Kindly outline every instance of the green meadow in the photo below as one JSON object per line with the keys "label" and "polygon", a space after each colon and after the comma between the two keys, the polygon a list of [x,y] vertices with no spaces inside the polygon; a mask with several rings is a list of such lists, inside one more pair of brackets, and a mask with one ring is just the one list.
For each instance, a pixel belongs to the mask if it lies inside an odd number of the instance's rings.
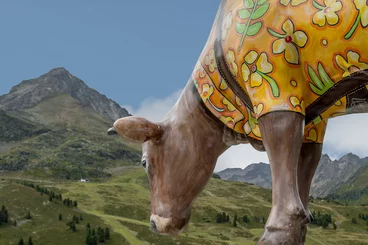
{"label": "green meadow", "polygon": [[[263,231],[263,218],[266,220],[271,207],[271,191],[250,184],[213,179],[208,184],[197,200],[193,208],[191,222],[187,231],[177,237],[171,237],[156,235],[149,230],[149,198],[148,181],[143,169],[133,167],[121,169],[113,174],[111,178],[86,183],[68,180],[49,181],[48,179],[35,181],[29,176],[21,176],[0,174],[0,205],[6,205],[9,211],[10,219],[17,219],[17,228],[10,224],[0,226],[0,245],[17,245],[21,236],[26,242],[31,235],[34,244],[77,245],[85,244],[86,234],[86,224],[90,222],[91,228],[106,227],[111,228],[111,239],[102,244],[130,244],[134,245],[155,244],[178,244],[182,245],[191,244],[224,244],[241,245],[256,244]],[[306,245],[359,245],[368,244],[368,226],[367,222],[359,218],[359,214],[368,214],[368,207],[362,206],[355,206],[329,202],[325,200],[314,200],[311,204],[311,210],[317,213],[330,214],[336,225],[336,231],[330,223],[326,229],[310,223]],[[24,178],[28,182],[62,194],[63,197],[78,201],[78,208],[68,207],[58,200],[49,201],[49,197],[41,194],[32,188],[22,185]],[[73,215],[84,217],[76,226],[78,230],[74,232],[65,224],[72,219]],[[216,223],[216,215],[223,212],[230,216],[230,222]],[[237,227],[233,227],[233,218],[236,213],[238,217]],[[28,210],[31,214],[33,219],[29,220],[24,218]],[[251,221],[246,223],[240,219],[246,215]],[[63,221],[58,220],[59,213],[63,215]],[[353,217],[357,221],[355,225],[352,221]]]}

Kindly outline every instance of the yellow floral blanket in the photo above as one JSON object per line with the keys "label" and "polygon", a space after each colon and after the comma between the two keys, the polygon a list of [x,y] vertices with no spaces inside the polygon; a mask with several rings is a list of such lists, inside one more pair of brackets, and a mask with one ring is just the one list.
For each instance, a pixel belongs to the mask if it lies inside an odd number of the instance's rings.
{"label": "yellow floral blanket", "polygon": [[[206,107],[228,127],[241,134],[246,134],[256,140],[262,140],[257,120],[261,116],[272,111],[294,111],[306,116],[304,141],[322,143],[328,119],[336,116],[354,112],[353,107],[368,104],[368,79],[360,77],[368,67],[368,1],[364,0],[343,1],[329,0],[279,0],[275,1],[261,0],[224,0],[220,7],[209,38],[192,75],[192,79]],[[246,97],[251,101],[247,103]]]}

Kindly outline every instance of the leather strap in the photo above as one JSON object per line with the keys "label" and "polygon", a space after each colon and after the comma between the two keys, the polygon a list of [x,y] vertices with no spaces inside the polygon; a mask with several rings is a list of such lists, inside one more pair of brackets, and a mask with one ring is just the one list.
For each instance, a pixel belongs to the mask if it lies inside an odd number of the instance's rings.
{"label": "leather strap", "polygon": [[365,71],[360,71],[347,77],[334,84],[328,91],[323,94],[315,101],[306,108],[306,116],[305,123],[306,125],[312,121],[322,113],[326,110],[330,108],[336,101],[346,96],[348,97],[347,106],[347,110],[356,106],[358,100],[359,104],[366,103],[368,104],[368,93],[366,87],[368,83],[368,70],[363,70]]}
{"label": "leather strap", "polygon": [[223,50],[221,37],[223,17],[224,13],[224,7],[227,1],[223,0],[219,10],[219,14],[217,22],[216,37],[214,48],[215,56],[216,61],[218,70],[222,77],[224,79],[228,86],[241,101],[253,112],[254,112],[251,100],[247,93],[243,90],[236,79],[232,75],[226,62],[225,57]]}

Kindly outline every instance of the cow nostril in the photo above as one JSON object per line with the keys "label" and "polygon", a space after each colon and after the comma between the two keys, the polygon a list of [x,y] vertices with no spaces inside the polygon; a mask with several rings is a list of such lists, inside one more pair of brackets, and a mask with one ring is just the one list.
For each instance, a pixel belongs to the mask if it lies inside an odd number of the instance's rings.
{"label": "cow nostril", "polygon": [[150,222],[151,228],[153,231],[157,233],[158,232],[156,224],[152,219]]}

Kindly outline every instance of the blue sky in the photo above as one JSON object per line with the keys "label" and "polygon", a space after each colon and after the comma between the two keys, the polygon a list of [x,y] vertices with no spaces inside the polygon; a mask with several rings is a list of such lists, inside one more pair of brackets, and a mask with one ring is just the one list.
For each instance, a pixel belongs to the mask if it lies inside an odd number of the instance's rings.
{"label": "blue sky", "polygon": [[[154,121],[159,121],[173,105],[176,101],[189,78],[191,73],[207,39],[219,5],[220,0],[189,0],[185,1],[171,0],[148,1],[126,0],[65,0],[61,1],[39,0],[12,0],[0,2],[0,94],[8,93],[11,87],[26,79],[38,77],[56,67],[64,67],[74,75],[82,79],[91,87],[127,108],[132,114],[142,116]],[[366,144],[368,133],[366,129],[367,115],[356,115],[331,120],[327,131],[324,149],[332,158],[338,158],[351,151],[363,157],[368,155]],[[257,152],[248,145],[235,146],[220,157],[216,170],[220,170],[227,167],[242,167],[255,162],[268,162],[267,154]]]}
{"label": "blue sky", "polygon": [[114,0],[65,0],[61,1],[39,0],[0,1],[0,28],[1,32],[0,51],[0,94],[8,93],[11,87],[23,80],[40,76],[53,68],[63,66],[74,75],[82,79],[91,87],[106,95],[121,104],[129,104],[136,106],[144,99],[150,96],[160,97],[165,96],[183,87],[188,80],[198,57],[208,37],[220,0],[199,0],[184,1],[162,0],[158,1]]}

